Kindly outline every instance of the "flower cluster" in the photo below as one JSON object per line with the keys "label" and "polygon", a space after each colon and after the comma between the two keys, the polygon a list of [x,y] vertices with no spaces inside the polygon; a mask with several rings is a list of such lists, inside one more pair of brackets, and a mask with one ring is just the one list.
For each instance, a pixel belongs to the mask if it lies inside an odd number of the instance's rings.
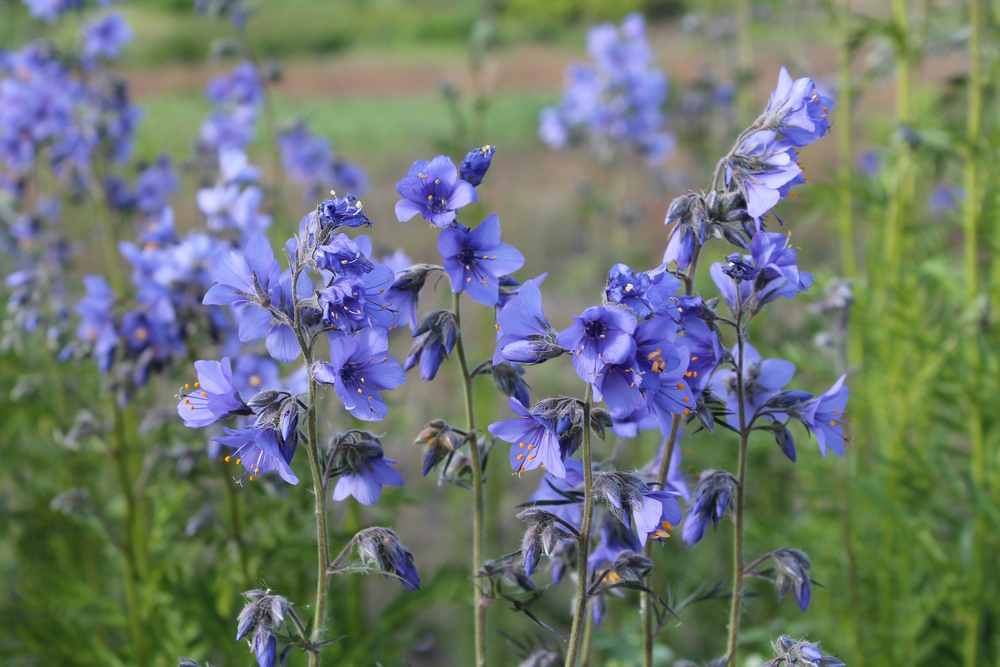
{"label": "flower cluster", "polygon": [[334,152],[328,139],[312,134],[305,121],[297,120],[281,131],[278,142],[285,174],[301,186],[303,201],[315,200],[321,193],[330,188],[347,190],[362,197],[368,189],[369,183],[367,173],[358,165],[341,159]]}
{"label": "flower cluster", "polygon": [[540,115],[539,137],[553,149],[560,149],[586,139],[599,145],[623,144],[635,148],[651,165],[659,165],[673,153],[674,137],[664,129],[665,121],[662,108],[668,94],[668,82],[665,73],[654,65],[655,57],[646,37],[645,22],[640,14],[629,14],[619,27],[609,23],[590,28],[586,45],[591,62],[571,64],[566,72],[565,90],[559,105],[543,109]]}

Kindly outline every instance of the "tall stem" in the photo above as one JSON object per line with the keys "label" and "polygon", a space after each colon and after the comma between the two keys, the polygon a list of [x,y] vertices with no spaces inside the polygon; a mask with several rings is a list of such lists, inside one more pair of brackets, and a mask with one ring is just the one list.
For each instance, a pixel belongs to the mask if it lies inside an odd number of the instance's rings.
{"label": "tall stem", "polygon": [[[473,476],[473,499],[474,503],[473,526],[473,576],[477,575],[483,563],[483,554],[484,534],[483,525],[484,505],[482,472],[476,427],[473,394],[473,382],[466,356],[460,313],[460,300],[461,292],[453,293],[453,311],[458,331],[456,346],[462,375],[469,445]],[[482,667],[486,666],[486,607],[483,600],[483,591],[477,583],[474,587],[474,634],[476,666]]]}
{"label": "tall stem", "polygon": [[591,454],[591,408],[593,392],[591,383],[587,383],[584,401],[583,432],[581,449],[584,478],[584,503],[583,518],[580,531],[578,566],[578,577],[576,599],[576,605],[565,664],[565,667],[575,667],[580,652],[581,638],[586,621],[587,611],[587,593],[589,546],[593,517],[593,480]]}
{"label": "tall stem", "polygon": [[850,130],[851,119],[850,24],[850,0],[840,0],[837,6],[838,42],[838,97],[835,109],[836,115],[837,141],[839,168],[839,228],[841,239],[842,266],[845,277],[852,278],[856,275],[856,266],[852,217],[851,165],[852,157],[851,142],[852,134]]}
{"label": "tall stem", "polygon": [[148,663],[146,644],[146,632],[143,623],[139,597],[139,579],[136,552],[135,530],[136,526],[136,505],[129,468],[124,416],[116,402],[114,406],[113,439],[111,454],[115,465],[120,491],[125,502],[125,516],[122,533],[122,549],[126,602],[133,647],[135,663],[141,667]]}
{"label": "tall stem", "polygon": [[[738,647],[739,631],[745,580],[743,544],[744,524],[745,488],[749,431],[747,427],[745,409],[743,308],[741,303],[737,313],[736,329],[738,354],[737,367],[737,391],[740,432],[740,443],[735,504],[734,548],[733,563],[733,589],[729,629],[729,636],[727,652],[727,665],[735,665]],[[739,294],[739,285],[736,292]]]}
{"label": "tall stem", "polygon": [[[973,308],[977,294],[978,252],[977,230],[979,207],[977,161],[980,136],[980,124],[982,101],[980,82],[980,0],[969,0],[970,35],[969,40],[969,90],[966,149],[964,171],[966,197],[964,211],[966,291],[966,308]],[[974,384],[970,388],[969,423],[969,435],[971,455],[971,477],[976,487],[983,488],[986,464],[982,419],[977,388]],[[978,637],[980,629],[980,616],[978,604],[974,603],[969,611],[966,627],[964,664],[970,667],[978,664]],[[981,514],[975,524],[972,569],[973,582],[982,579],[982,554],[986,529],[984,518]],[[969,368],[980,368],[980,358],[976,333],[976,325],[973,320],[970,333],[970,343],[967,348]]]}
{"label": "tall stem", "polygon": [[[320,459],[318,443],[319,439],[317,414],[317,382],[313,373],[313,359],[311,346],[303,333],[297,288],[297,281],[302,268],[296,267],[291,278],[294,313],[293,328],[305,361],[308,376],[307,421],[306,448],[313,481],[317,530],[317,586],[314,610],[314,621],[310,639],[314,644],[322,641],[325,629],[326,611],[330,576],[329,567],[330,559],[326,504],[326,484],[324,468]],[[318,667],[321,663],[321,655],[319,651],[309,651],[309,667]]]}

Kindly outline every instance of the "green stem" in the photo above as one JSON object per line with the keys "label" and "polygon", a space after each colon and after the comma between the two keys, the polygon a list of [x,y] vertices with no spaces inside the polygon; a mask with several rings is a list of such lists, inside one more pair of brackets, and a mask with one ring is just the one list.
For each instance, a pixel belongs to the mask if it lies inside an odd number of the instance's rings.
{"label": "green stem", "polygon": [[592,643],[593,639],[594,621],[590,603],[586,610],[586,619],[582,641],[583,645],[583,658],[582,667],[588,667],[591,663]]}
{"label": "green stem", "polygon": [[139,580],[136,556],[135,531],[136,521],[136,506],[129,469],[127,445],[123,413],[115,402],[113,424],[113,439],[111,454],[116,470],[119,489],[125,502],[125,516],[122,533],[122,549],[126,602],[133,647],[135,663],[141,667],[147,664],[146,635],[140,608],[139,591]]}
{"label": "green stem", "polygon": [[[326,504],[326,485],[325,472],[321,461],[318,444],[319,440],[317,413],[317,382],[313,373],[313,361],[311,344],[306,340],[302,330],[297,283],[302,267],[296,267],[291,278],[294,313],[293,328],[303,355],[308,374],[307,421],[307,429],[305,446],[313,480],[317,534],[317,584],[313,626],[310,639],[314,644],[322,641],[325,628],[330,573],[329,568],[330,559]],[[318,667],[321,663],[321,655],[319,651],[309,651],[308,667]]]}
{"label": "green stem", "polygon": [[584,502],[583,517],[580,531],[578,565],[578,577],[576,599],[576,605],[566,658],[565,667],[575,667],[580,651],[581,638],[587,615],[587,593],[589,546],[594,510],[593,483],[593,476],[591,456],[591,408],[593,392],[592,385],[588,382],[584,400],[583,433],[581,448],[584,477]]}
{"label": "green stem", "polygon": [[744,556],[744,521],[745,489],[749,431],[747,427],[745,409],[743,308],[740,303],[737,316],[736,327],[738,358],[737,363],[737,393],[740,430],[740,444],[735,505],[734,547],[733,564],[733,590],[730,617],[727,653],[727,665],[735,665],[738,648],[739,632],[745,581]]}
{"label": "green stem", "polygon": [[[483,524],[484,506],[482,469],[476,428],[473,392],[473,379],[470,374],[465,350],[460,311],[460,300],[461,292],[453,293],[452,305],[458,332],[456,342],[457,353],[462,375],[467,425],[468,439],[473,477],[473,578],[477,575],[483,563],[483,551],[484,537]],[[477,667],[484,667],[487,661],[486,644],[486,608],[481,587],[477,584],[474,588],[474,627],[475,657]]]}
{"label": "green stem", "polygon": [[851,120],[850,24],[850,0],[840,0],[837,7],[839,32],[838,39],[838,99],[835,107],[839,169],[839,228],[841,239],[842,264],[845,277],[852,278],[856,275],[856,266],[852,217],[853,204],[851,187],[852,159],[851,139],[852,135],[850,130]]}

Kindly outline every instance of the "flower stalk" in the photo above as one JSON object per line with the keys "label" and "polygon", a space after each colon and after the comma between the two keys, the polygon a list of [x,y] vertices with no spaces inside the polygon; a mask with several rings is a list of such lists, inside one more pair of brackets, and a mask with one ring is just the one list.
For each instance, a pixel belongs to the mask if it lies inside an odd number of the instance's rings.
{"label": "flower stalk", "polygon": [[745,335],[743,319],[744,304],[738,304],[736,327],[738,357],[737,364],[737,392],[740,433],[739,455],[734,513],[733,585],[727,649],[727,665],[735,665],[738,648],[739,632],[745,581],[744,548],[744,517],[746,477],[749,432],[745,407],[744,343]]}
{"label": "flower stalk", "polygon": [[581,450],[584,480],[584,498],[583,517],[580,531],[581,537],[578,543],[578,575],[576,599],[576,605],[565,664],[565,667],[575,667],[580,652],[581,640],[587,617],[587,582],[590,538],[593,519],[594,502],[593,489],[593,477],[591,451],[591,412],[593,396],[593,386],[588,382],[583,405],[583,428]]}
{"label": "flower stalk", "polygon": [[[473,382],[474,377],[470,372],[465,351],[460,312],[460,293],[453,293],[452,308],[457,329],[456,338],[456,347],[461,371],[467,424],[467,441],[470,449],[473,483],[473,577],[478,573],[483,563],[484,529],[483,531],[484,505],[482,471],[476,426],[474,405]],[[476,662],[477,667],[484,667],[487,661],[486,646],[486,605],[481,587],[477,583],[474,587],[474,607],[475,611],[474,634]]]}

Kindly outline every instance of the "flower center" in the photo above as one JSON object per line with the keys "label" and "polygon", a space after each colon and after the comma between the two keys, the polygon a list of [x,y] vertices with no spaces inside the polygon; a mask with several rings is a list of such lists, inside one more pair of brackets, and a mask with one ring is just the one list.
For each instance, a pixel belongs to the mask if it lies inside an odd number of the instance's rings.
{"label": "flower center", "polygon": [[595,338],[603,338],[606,331],[606,326],[600,319],[588,321],[584,326],[585,332],[588,337]]}

